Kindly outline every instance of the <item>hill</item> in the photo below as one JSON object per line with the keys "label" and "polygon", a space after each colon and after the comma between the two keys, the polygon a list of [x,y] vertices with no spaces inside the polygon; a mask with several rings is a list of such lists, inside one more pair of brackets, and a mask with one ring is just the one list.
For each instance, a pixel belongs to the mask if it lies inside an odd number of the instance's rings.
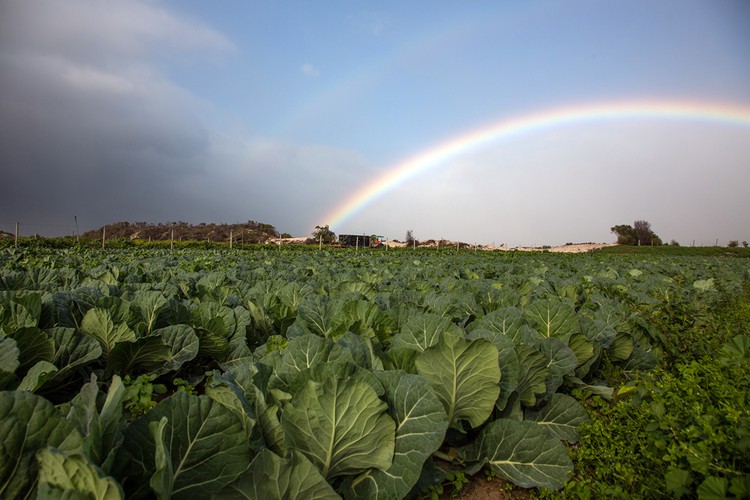
{"label": "hill", "polygon": [[[253,221],[249,221],[244,223],[228,224],[202,223],[195,225],[180,221],[154,224],[143,222],[119,222],[106,225],[106,239],[115,239],[170,240],[173,234],[174,240],[219,241],[228,241],[231,234],[236,242],[247,243],[260,243],[273,238],[279,238],[279,233],[273,225]],[[81,237],[93,239],[101,238],[103,227],[83,233]]]}

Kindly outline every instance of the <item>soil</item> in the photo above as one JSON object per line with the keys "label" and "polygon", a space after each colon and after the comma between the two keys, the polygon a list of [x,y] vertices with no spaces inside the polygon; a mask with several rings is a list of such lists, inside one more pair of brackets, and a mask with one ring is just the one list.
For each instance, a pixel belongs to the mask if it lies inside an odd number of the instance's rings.
{"label": "soil", "polygon": [[464,486],[461,491],[457,494],[453,491],[450,485],[444,486],[445,492],[440,496],[441,500],[455,499],[472,500],[496,500],[519,499],[527,500],[531,498],[531,494],[528,490],[518,489],[510,483],[498,478],[489,481],[484,478],[482,474],[478,474],[471,478],[469,483]]}

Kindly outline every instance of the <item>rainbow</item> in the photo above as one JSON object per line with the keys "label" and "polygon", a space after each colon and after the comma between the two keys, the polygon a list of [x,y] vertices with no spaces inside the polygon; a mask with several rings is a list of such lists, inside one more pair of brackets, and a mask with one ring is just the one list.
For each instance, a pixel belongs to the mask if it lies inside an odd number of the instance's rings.
{"label": "rainbow", "polygon": [[638,101],[594,103],[549,109],[501,120],[448,139],[397,164],[388,168],[385,172],[364,185],[329,212],[323,219],[335,230],[380,197],[421,174],[444,165],[451,159],[491,143],[517,135],[525,134],[560,126],[599,121],[611,121],[627,119],[659,119],[712,122],[750,127],[750,106],[742,104],[699,102]]}

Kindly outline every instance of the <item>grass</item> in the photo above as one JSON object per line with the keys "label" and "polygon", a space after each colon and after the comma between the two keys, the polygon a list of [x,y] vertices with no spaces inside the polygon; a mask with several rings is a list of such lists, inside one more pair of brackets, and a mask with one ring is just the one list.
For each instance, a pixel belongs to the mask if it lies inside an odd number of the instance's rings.
{"label": "grass", "polygon": [[[691,349],[675,349],[676,356],[666,357],[654,371],[638,374],[635,379],[620,388],[619,395],[612,401],[579,394],[592,419],[581,428],[581,441],[569,450],[577,473],[562,492],[540,494],[545,497],[584,498],[675,498],[683,496],[703,498],[746,498],[750,495],[750,351],[747,326],[750,322],[750,283],[746,281],[743,293],[714,310],[706,317],[681,331],[682,341],[688,340]],[[674,332],[663,331],[666,337],[676,341]]]}
{"label": "grass", "polygon": [[659,246],[634,246],[618,245],[603,248],[595,251],[597,253],[606,254],[619,255],[668,256],[692,256],[715,257],[733,257],[750,258],[750,248],[740,247],[718,247],[714,246],[710,247],[689,247],[665,245]]}

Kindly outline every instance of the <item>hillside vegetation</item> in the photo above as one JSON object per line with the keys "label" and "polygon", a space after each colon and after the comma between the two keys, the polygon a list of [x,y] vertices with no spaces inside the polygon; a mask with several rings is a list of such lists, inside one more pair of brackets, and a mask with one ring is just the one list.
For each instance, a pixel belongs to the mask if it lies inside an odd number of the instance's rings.
{"label": "hillside vegetation", "polygon": [[[194,225],[179,221],[155,224],[143,222],[119,222],[106,225],[106,239],[113,239],[170,240],[173,236],[175,240],[214,241],[229,241],[230,235],[236,242],[247,243],[260,243],[272,238],[279,238],[279,233],[273,225],[254,221],[249,221],[242,223],[228,224],[202,223]],[[97,239],[101,237],[104,227],[82,233],[81,238]]]}

